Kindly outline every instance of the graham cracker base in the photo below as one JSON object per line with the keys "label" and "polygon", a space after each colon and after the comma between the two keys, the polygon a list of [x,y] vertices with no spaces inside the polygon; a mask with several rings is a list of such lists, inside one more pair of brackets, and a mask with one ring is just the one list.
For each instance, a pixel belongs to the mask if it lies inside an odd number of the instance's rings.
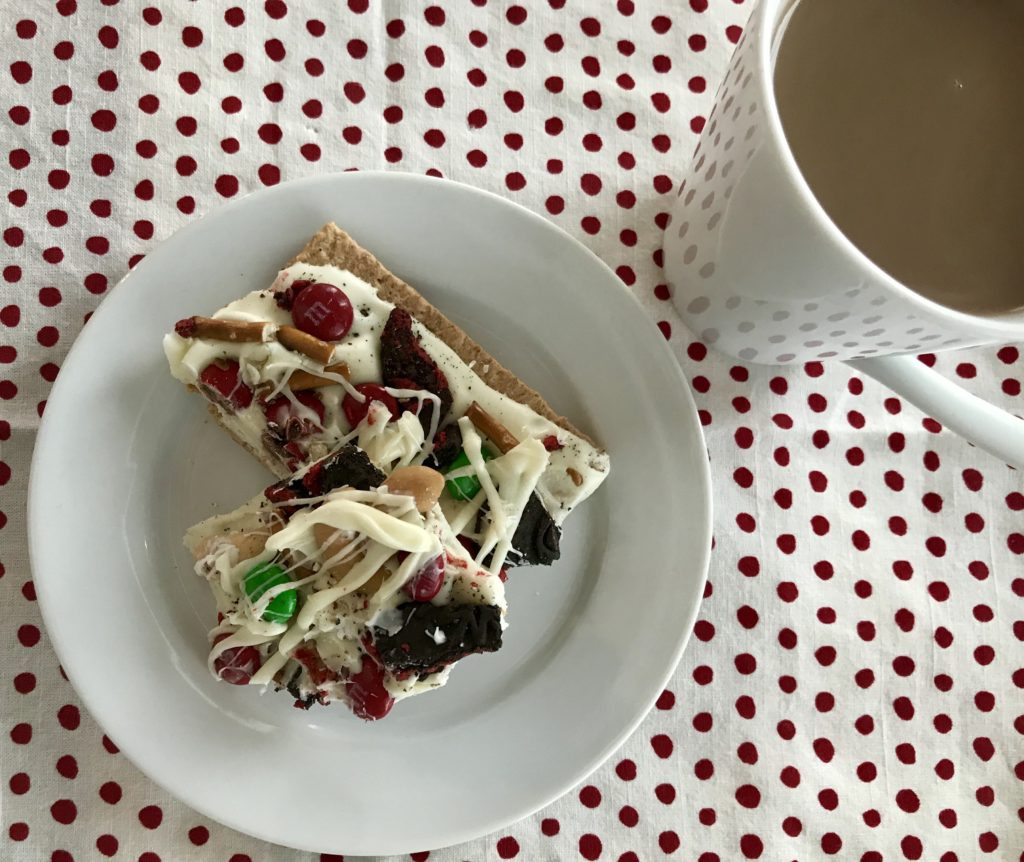
{"label": "graham cracker base", "polygon": [[551,408],[540,394],[503,366],[461,329],[431,304],[416,290],[393,274],[371,254],[334,223],[329,223],[320,229],[288,264],[332,265],[348,271],[374,287],[383,299],[405,310],[450,347],[468,364],[475,362],[473,370],[489,387],[526,406],[568,431],[600,449],[593,439]]}

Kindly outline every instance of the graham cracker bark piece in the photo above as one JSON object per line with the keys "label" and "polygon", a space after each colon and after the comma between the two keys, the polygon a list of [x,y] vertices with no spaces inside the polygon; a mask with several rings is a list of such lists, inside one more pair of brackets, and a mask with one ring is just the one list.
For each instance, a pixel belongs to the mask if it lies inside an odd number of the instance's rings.
{"label": "graham cracker bark piece", "polygon": [[531,388],[503,366],[461,329],[425,299],[419,292],[393,274],[371,254],[334,223],[328,223],[320,229],[288,264],[332,265],[345,270],[373,286],[383,299],[407,311],[436,336],[448,344],[466,364],[476,362],[472,369],[488,386],[514,400],[528,406],[536,412],[597,448],[602,448],[568,420],[554,411],[537,391]]}

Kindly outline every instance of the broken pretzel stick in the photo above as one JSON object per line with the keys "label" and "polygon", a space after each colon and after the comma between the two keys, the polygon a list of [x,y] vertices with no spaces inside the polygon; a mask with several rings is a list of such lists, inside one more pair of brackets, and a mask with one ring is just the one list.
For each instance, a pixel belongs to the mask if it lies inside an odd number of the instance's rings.
{"label": "broken pretzel stick", "polygon": [[518,445],[519,441],[505,427],[474,401],[466,411],[466,415],[474,425],[486,435],[504,455]]}
{"label": "broken pretzel stick", "polygon": [[184,338],[198,338],[221,341],[236,342],[262,342],[266,340],[268,324],[264,322],[254,322],[193,316],[178,321],[175,325],[175,333]]}
{"label": "broken pretzel stick", "polygon": [[302,353],[325,367],[330,361],[334,351],[334,346],[315,337],[293,326],[284,325],[279,327],[277,334],[278,341],[288,349]]}
{"label": "broken pretzel stick", "polygon": [[[332,380],[314,373],[300,369],[293,372],[289,378],[288,385],[292,391],[302,391],[336,384],[337,380]],[[325,372],[342,375],[346,380],[350,379],[350,370],[346,363],[342,362],[325,367]]]}

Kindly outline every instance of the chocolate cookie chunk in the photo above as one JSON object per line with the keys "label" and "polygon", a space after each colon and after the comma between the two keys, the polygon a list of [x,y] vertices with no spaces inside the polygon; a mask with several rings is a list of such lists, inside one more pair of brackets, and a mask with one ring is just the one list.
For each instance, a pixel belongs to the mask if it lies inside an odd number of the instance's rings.
{"label": "chocolate cookie chunk", "polygon": [[353,444],[346,444],[327,457],[313,464],[303,477],[284,480],[268,487],[263,494],[272,502],[284,502],[294,499],[321,496],[336,488],[347,486],[360,490],[370,490],[384,483],[385,475],[372,464],[366,453]]}
{"label": "chocolate cookie chunk", "polygon": [[470,654],[497,651],[501,645],[500,608],[488,605],[452,605],[436,606],[429,603],[406,602],[398,607],[405,620],[400,630],[391,636],[381,628],[374,629],[374,642],[384,666],[393,671],[409,670],[424,673],[434,672]]}
{"label": "chocolate cookie chunk", "polygon": [[512,539],[512,548],[514,552],[509,559],[517,565],[549,565],[560,557],[560,540],[561,532],[535,492],[527,503]]}
{"label": "chocolate cookie chunk", "polygon": [[453,422],[440,429],[435,436],[433,449],[430,456],[425,463],[428,467],[445,473],[462,451],[463,444],[461,431],[457,423]]}
{"label": "chocolate cookie chunk", "polygon": [[[453,397],[445,374],[423,348],[413,329],[411,315],[403,309],[395,307],[391,312],[381,334],[381,358],[384,383],[389,387],[426,390],[440,398],[440,411],[439,422],[444,420],[451,408]],[[430,427],[433,404],[426,404],[419,414],[420,421],[426,431]]]}

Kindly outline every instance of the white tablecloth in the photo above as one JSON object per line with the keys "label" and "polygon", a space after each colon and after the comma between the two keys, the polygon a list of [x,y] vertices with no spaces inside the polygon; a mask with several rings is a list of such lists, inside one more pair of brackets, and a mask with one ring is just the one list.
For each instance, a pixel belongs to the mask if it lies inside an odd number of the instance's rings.
{"label": "white tablecloth", "polygon": [[[498,192],[547,216],[597,252],[640,299],[690,376],[703,419],[716,483],[716,546],[700,622],[676,676],[635,736],[587,781],[539,814],[461,847],[415,854],[413,860],[693,860],[1017,860],[1024,845],[1020,811],[1024,773],[1024,603],[1020,477],[841,365],[780,369],[742,365],[709,351],[684,329],[672,309],[660,264],[661,227],[749,6],[736,0],[513,3],[459,0],[428,6],[369,0],[246,3],[31,2],[7,3],[1,13],[4,225],[0,317],[0,547],[3,859],[17,860],[309,860],[220,827],[174,800],[135,770],[80,706],[43,633],[26,556],[24,502],[35,429],[51,382],[82,323],[131,264],[173,231],[227,200],[267,184],[354,167],[437,173]],[[936,367],[998,403],[1019,411],[1021,362],[1016,347],[941,355]]]}

